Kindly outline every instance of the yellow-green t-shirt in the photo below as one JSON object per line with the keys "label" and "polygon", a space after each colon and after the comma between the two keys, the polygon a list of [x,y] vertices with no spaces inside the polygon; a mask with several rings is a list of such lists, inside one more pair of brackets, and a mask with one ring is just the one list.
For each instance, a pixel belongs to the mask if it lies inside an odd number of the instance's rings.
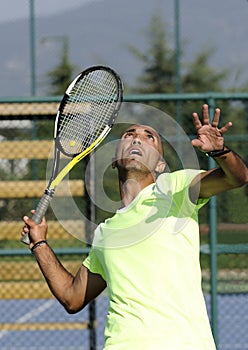
{"label": "yellow-green t-shirt", "polygon": [[112,218],[108,219],[96,229],[93,244],[89,255],[83,263],[91,272],[100,274],[107,283],[109,298],[109,306],[105,330],[105,350],[214,350],[215,348],[201,286],[201,273],[199,261],[199,242],[198,209],[206,203],[208,199],[200,199],[196,206],[189,200],[188,187],[192,180],[199,172],[195,170],[183,170],[172,173],[161,174],[155,183],[143,189],[130,205],[118,211]]}

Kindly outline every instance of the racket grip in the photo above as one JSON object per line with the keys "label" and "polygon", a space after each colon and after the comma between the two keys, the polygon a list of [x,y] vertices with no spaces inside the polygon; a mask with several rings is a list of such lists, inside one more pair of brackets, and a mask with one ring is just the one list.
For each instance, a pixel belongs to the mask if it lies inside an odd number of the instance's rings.
{"label": "racket grip", "polygon": [[[39,202],[34,214],[33,213],[32,220],[37,224],[41,223],[42,219],[46,212],[53,197],[51,194],[44,193]],[[29,245],[31,241],[30,240],[29,233],[26,233],[23,237],[22,235],[21,242],[22,242],[28,245]]]}

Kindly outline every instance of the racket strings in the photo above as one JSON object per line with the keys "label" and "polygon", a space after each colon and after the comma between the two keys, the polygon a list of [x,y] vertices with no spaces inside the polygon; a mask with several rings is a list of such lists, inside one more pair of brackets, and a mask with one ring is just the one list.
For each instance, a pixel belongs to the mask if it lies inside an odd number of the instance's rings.
{"label": "racket strings", "polygon": [[101,134],[115,110],[116,103],[118,99],[118,85],[115,77],[107,71],[100,70],[91,72],[76,83],[71,92],[60,118],[59,128],[58,132],[61,145],[66,152],[74,155],[80,153],[91,145],[94,140]]}

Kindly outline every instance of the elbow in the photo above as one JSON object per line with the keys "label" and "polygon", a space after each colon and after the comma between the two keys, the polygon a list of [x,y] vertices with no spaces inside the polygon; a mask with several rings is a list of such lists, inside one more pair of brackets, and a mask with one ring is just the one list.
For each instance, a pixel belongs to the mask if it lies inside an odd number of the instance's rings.
{"label": "elbow", "polygon": [[64,298],[60,300],[61,303],[68,314],[75,314],[82,310],[86,305],[84,298],[82,295],[77,295],[70,293],[68,293]]}
{"label": "elbow", "polygon": [[86,305],[83,304],[77,305],[73,303],[70,304],[66,303],[62,305],[64,306],[64,308],[68,314],[75,314],[82,310]]}
{"label": "elbow", "polygon": [[75,314],[82,310],[88,305],[91,300],[87,300],[87,298],[81,299],[80,298],[77,302],[74,297],[73,301],[67,302],[68,303],[63,303],[63,305],[68,314]]}
{"label": "elbow", "polygon": [[65,304],[63,305],[65,309],[68,314],[75,314],[80,311],[79,309],[72,305]]}
{"label": "elbow", "polygon": [[77,309],[64,307],[67,313],[70,314],[75,314],[81,310]]}

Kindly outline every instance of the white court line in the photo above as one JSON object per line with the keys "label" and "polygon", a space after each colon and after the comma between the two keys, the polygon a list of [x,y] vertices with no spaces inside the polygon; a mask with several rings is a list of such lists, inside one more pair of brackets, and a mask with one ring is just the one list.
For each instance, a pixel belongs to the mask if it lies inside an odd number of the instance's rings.
{"label": "white court line", "polygon": [[[26,322],[31,319],[31,318],[36,316],[40,314],[51,307],[54,302],[54,300],[48,300],[43,304],[31,311],[22,316],[18,319],[15,322],[15,323],[20,324]],[[11,331],[5,330],[4,331],[0,331],[0,340],[4,336],[10,332]]]}

